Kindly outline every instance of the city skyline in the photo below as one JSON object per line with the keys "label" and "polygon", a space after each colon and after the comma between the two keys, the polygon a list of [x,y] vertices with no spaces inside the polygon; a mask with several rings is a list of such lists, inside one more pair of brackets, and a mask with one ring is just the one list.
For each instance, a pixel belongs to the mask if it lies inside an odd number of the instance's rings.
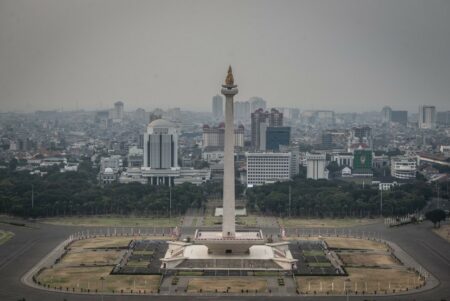
{"label": "city skyline", "polygon": [[217,84],[222,82],[223,67],[231,64],[238,75],[237,79],[245,92],[238,96],[236,101],[244,101],[259,95],[273,107],[292,107],[304,110],[330,109],[339,112],[379,111],[384,105],[417,113],[419,105],[435,105],[438,111],[450,110],[450,87],[447,83],[450,76],[450,34],[450,3],[436,1],[400,1],[366,1],[236,2],[231,3],[211,2],[136,1],[131,4],[111,1],[105,6],[103,0],[86,4],[67,1],[45,1],[30,2],[0,1],[0,90],[1,111],[65,110],[84,109],[89,110],[109,108],[111,103],[122,100],[130,110],[140,107],[147,109],[177,107],[197,111],[209,111],[211,97],[217,94]]}

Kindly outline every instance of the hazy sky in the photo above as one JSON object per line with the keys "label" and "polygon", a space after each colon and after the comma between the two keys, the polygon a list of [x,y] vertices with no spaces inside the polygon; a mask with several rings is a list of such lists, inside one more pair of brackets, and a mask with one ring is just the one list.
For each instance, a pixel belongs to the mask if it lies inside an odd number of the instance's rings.
{"label": "hazy sky", "polygon": [[125,110],[178,107],[206,111],[211,110],[211,97],[219,92],[229,64],[233,66],[235,78],[240,90],[236,100],[246,100],[252,96],[262,96],[272,106],[286,106],[304,109],[328,109],[357,111],[380,110],[384,104],[416,112],[419,104],[435,104],[438,110],[450,110],[450,1],[445,0],[325,1],[209,1],[138,1],[0,0],[0,111],[50,109],[95,109],[111,107],[114,101],[125,101]]}

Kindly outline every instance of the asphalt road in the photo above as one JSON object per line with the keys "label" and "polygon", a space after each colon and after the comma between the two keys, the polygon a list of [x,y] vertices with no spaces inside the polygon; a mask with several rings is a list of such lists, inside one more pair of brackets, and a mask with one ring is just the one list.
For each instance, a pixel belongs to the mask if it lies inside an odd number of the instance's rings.
{"label": "asphalt road", "polygon": [[[75,227],[35,224],[33,228],[11,226],[4,224],[0,224],[0,228],[14,232],[15,236],[11,240],[0,246],[0,301],[18,300],[23,297],[28,301],[57,301],[102,300],[100,295],[67,294],[34,289],[21,283],[21,277],[39,261],[69,235],[81,229]],[[414,258],[440,281],[439,286],[429,291],[409,295],[395,296],[350,296],[350,300],[397,300],[401,301],[420,300],[450,300],[450,244],[431,232],[431,223],[424,223],[420,225],[409,225],[397,228],[389,229],[380,224],[374,225],[360,226],[359,230],[380,232],[384,238],[395,242]],[[206,297],[184,296],[150,296],[104,296],[103,300],[109,301],[118,300],[218,300],[261,300],[261,296],[242,296],[236,297],[224,296]],[[346,300],[346,296],[338,297],[270,297],[271,300],[295,300],[299,299],[306,300]],[[279,233],[277,229],[268,230],[267,232]]]}

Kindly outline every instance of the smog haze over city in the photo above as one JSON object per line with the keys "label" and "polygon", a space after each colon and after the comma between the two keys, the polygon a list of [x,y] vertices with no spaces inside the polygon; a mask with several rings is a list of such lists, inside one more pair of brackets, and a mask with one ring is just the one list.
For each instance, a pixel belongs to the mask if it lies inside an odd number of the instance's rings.
{"label": "smog haze over city", "polygon": [[415,110],[424,103],[450,110],[450,1],[383,0],[377,1],[344,0],[340,1],[112,1],[69,1],[65,0],[15,1],[1,0],[0,5],[0,100],[2,112],[44,110],[105,109],[114,101],[125,101],[129,109],[143,108],[147,110],[158,108],[180,107],[188,110],[207,111],[211,95],[218,93],[217,84],[222,82],[224,66],[233,65],[242,91],[236,99],[245,100],[258,95],[277,106],[305,109],[330,109],[340,112],[378,110],[380,105],[390,104],[395,109]]}
{"label": "smog haze over city", "polygon": [[0,0],[0,301],[141,301],[227,300],[398,301],[449,301],[450,285],[450,0],[247,0]]}

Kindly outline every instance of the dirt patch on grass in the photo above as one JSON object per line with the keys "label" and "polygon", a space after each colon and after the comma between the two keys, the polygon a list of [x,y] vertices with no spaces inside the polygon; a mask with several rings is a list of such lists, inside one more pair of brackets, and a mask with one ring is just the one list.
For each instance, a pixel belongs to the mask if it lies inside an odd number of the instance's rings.
{"label": "dirt patch on grass", "polygon": [[132,240],[146,240],[144,239],[153,240],[167,240],[171,238],[169,237],[142,236],[113,236],[111,237],[98,237],[80,240],[74,242],[70,247],[73,249],[79,249],[77,248],[86,249],[95,249],[116,248],[127,248],[129,244]]}
{"label": "dirt patch on grass", "polygon": [[123,252],[119,252],[115,250],[109,250],[105,251],[90,251],[74,252],[70,252],[62,258],[61,264],[74,266],[87,265],[113,265],[123,256]]}
{"label": "dirt patch on grass", "polygon": [[398,264],[393,257],[389,255],[379,254],[352,253],[339,253],[339,257],[341,258],[345,265],[358,266],[373,266],[392,265],[396,265]]}
{"label": "dirt patch on grass", "polygon": [[240,293],[242,290],[251,292],[255,292],[256,289],[259,292],[267,292],[267,282],[265,279],[255,278],[250,279],[248,278],[237,277],[217,278],[219,277],[211,278],[204,278],[194,278],[189,281],[188,286],[188,292],[199,292],[201,288],[202,292],[215,292],[216,290],[219,292]]}
{"label": "dirt patch on grass", "polygon": [[315,291],[319,294],[333,293],[338,294],[344,294],[346,289],[352,292],[358,291],[359,294],[365,291],[365,293],[383,292],[404,291],[407,289],[412,289],[423,282],[416,273],[402,269],[388,269],[366,268],[347,268],[348,277],[316,277],[312,276],[302,277],[297,277],[297,284],[300,292],[312,294]]}
{"label": "dirt patch on grass", "polygon": [[[70,289],[75,288],[76,291],[80,291],[80,289],[89,290],[92,292],[96,290],[101,291],[109,292],[113,291],[118,292],[122,290],[129,293],[132,289],[135,292],[139,290],[149,292],[156,292],[159,286],[160,276],[156,275],[111,275],[109,274],[113,266],[110,267],[63,267],[48,269],[44,270],[38,277],[37,280],[42,284],[57,288],[62,287],[64,290],[67,286]],[[103,276],[104,281],[100,280]]]}

